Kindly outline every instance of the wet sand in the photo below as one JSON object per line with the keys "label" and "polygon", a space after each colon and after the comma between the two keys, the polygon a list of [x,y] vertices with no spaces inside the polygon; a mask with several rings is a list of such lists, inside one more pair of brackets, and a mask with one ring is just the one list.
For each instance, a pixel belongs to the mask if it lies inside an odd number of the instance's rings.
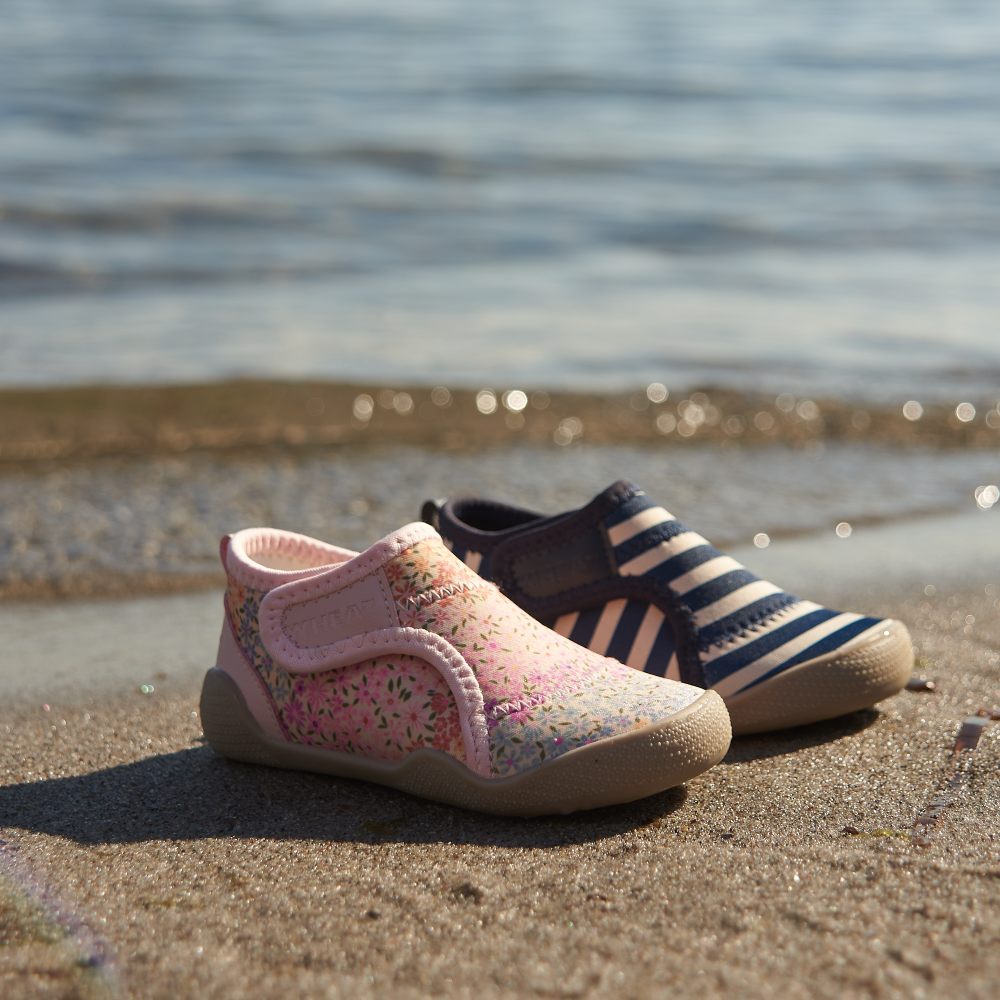
{"label": "wet sand", "polygon": [[721,765],[675,791],[622,808],[557,819],[512,822],[460,812],[364,784],[228,763],[204,746],[195,710],[199,678],[216,630],[216,595],[198,594],[130,602],[7,605],[1,621],[19,663],[5,665],[7,698],[0,713],[0,935],[0,993],[6,997],[59,996],[460,996],[723,995],[774,997],[931,996],[953,990],[969,997],[994,996],[1000,969],[1000,723],[988,723],[974,751],[953,752],[963,720],[1000,703],[1000,591],[993,580],[933,586],[934,560],[883,587],[875,570],[887,553],[874,544],[816,580],[823,545],[789,541],[764,553],[794,586],[815,578],[810,596],[901,616],[912,628],[919,653],[918,673],[937,682],[934,692],[903,692],[875,710],[779,735],[739,740]]}
{"label": "wet sand", "polygon": [[[423,499],[434,496],[480,493],[549,513],[580,505],[622,475],[633,479],[720,546],[747,545],[762,531],[775,540],[820,533],[842,557],[862,553],[873,529],[893,522],[901,525],[889,565],[920,569],[909,555],[922,553],[930,567],[962,567],[967,559],[1000,563],[1000,534],[994,526],[1000,506],[981,510],[974,493],[1000,481],[996,452],[985,449],[897,449],[879,445],[818,442],[802,448],[779,444],[723,448],[715,446],[673,448],[663,444],[508,445],[464,451],[397,445],[319,449],[314,452],[206,453],[43,462],[17,468],[0,466],[0,601],[47,598],[114,597],[183,592],[221,583],[217,539],[227,532],[258,523],[286,527],[358,549],[417,516]],[[958,519],[929,529],[925,518],[946,514]],[[843,521],[853,526],[850,538],[836,539],[834,527]],[[751,550],[751,565],[769,554]]]}

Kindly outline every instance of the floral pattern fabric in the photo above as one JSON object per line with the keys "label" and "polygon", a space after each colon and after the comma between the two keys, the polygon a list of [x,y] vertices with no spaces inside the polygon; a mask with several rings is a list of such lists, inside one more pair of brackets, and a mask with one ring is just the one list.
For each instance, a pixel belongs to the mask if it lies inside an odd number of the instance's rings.
{"label": "floral pattern fabric", "polygon": [[[448,641],[474,672],[483,694],[493,774],[500,777],[521,773],[583,745],[650,725],[684,708],[703,693],[698,689],[645,674],[591,652],[548,629],[523,612],[448,551],[443,542],[434,539],[417,542],[384,566],[402,625],[430,631]],[[268,689],[287,737],[294,742],[394,761],[423,746],[441,750],[466,762],[458,707],[442,675],[432,665],[413,655],[376,656],[349,666],[303,675],[290,673],[276,665],[261,642],[257,615],[264,593],[231,580],[226,598],[230,619],[244,653]]]}
{"label": "floral pattern fabric", "polygon": [[346,667],[295,676],[276,665],[262,644],[258,626],[258,611],[264,593],[232,582],[227,601],[234,629],[243,651],[269,690],[284,732],[292,742],[387,760],[397,760],[422,747],[438,748],[464,762],[466,758],[457,705],[443,677],[434,667],[412,655],[374,657]]}
{"label": "floral pattern fabric", "polygon": [[[493,769],[497,777],[519,773],[585,744],[647,726],[677,712],[703,693],[698,689],[645,674],[587,650],[545,627],[473,574],[479,586],[447,596],[414,610],[400,608],[400,624],[430,631],[446,639],[463,657],[477,677],[484,696]],[[408,598],[421,591],[463,583],[472,572],[435,539],[416,544],[387,566],[387,574]]]}
{"label": "floral pattern fabric", "polygon": [[433,597],[433,592],[448,588],[483,589],[489,587],[486,581],[452,554],[439,539],[433,539],[416,543],[388,562],[384,569],[395,601],[402,607],[421,598]]}

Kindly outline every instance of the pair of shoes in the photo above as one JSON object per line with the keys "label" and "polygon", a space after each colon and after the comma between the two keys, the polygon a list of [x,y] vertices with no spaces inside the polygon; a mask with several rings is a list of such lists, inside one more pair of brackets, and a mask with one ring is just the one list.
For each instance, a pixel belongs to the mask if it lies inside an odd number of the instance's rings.
{"label": "pair of shoes", "polygon": [[904,685],[912,658],[905,630],[899,623],[842,615],[796,600],[738,567],[627,484],[616,484],[579,511],[551,518],[477,499],[427,504],[423,513],[442,528],[414,522],[359,554],[290,532],[264,528],[243,530],[222,540],[221,555],[228,578],[218,656],[203,685],[200,714],[208,742],[221,755],[244,761],[370,780],[441,802],[486,812],[524,816],[573,811],[628,802],[674,787],[719,762],[729,748],[731,712],[744,732],[820,719],[871,704]]}

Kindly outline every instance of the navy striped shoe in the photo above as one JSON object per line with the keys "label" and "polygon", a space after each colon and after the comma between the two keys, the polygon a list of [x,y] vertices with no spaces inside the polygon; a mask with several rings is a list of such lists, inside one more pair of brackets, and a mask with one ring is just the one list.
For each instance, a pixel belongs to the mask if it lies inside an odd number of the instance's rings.
{"label": "navy striped shoe", "polygon": [[583,646],[639,669],[717,691],[727,703],[735,733],[763,732],[818,721],[870,706],[904,688],[914,661],[909,633],[901,622],[835,611],[794,596],[761,579],[682,524],[633,485],[619,481],[580,509],[551,517],[479,498],[427,501],[422,517],[436,526],[455,554],[538,620]]}

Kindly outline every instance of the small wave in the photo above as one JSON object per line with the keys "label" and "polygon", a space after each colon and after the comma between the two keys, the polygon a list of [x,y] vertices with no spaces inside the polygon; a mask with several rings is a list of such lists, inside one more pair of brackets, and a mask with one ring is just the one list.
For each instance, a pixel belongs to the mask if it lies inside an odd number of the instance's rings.
{"label": "small wave", "polygon": [[838,48],[811,46],[783,47],[775,49],[774,58],[778,64],[813,72],[820,70],[833,70],[857,74],[894,75],[920,75],[925,80],[929,74],[938,73],[966,77],[974,73],[995,74],[1000,71],[1000,56],[994,51],[971,52],[965,49],[950,52],[929,47],[911,51],[903,49],[895,51],[888,46],[881,46],[875,51],[863,51],[846,47]]}
{"label": "small wave", "polygon": [[260,146],[242,145],[219,149],[210,155],[223,159],[250,163],[297,167],[315,165],[329,166],[346,165],[374,168],[417,177],[449,180],[477,180],[495,176],[537,176],[599,174],[627,176],[636,172],[647,172],[656,161],[635,155],[594,153],[577,155],[525,153],[495,150],[492,154],[470,155],[452,150],[417,146],[366,144],[318,143],[298,146]]}
{"label": "small wave", "polygon": [[271,264],[254,265],[223,263],[216,266],[179,267],[152,267],[130,270],[109,267],[105,268],[25,262],[0,258],[0,298],[8,299],[43,294],[67,294],[97,292],[116,292],[160,286],[185,286],[231,284],[253,282],[284,282],[295,279],[308,279],[333,275],[357,274],[363,272],[360,267],[333,261],[312,266]]}
{"label": "small wave", "polygon": [[746,88],[726,85],[719,81],[667,80],[651,77],[598,75],[573,72],[550,71],[521,74],[497,78],[475,85],[471,92],[480,97],[519,98],[551,97],[568,98],[578,97],[590,99],[598,97],[680,102],[686,101],[725,100],[743,101],[753,97]]}
{"label": "small wave", "polygon": [[623,245],[669,255],[757,252],[762,250],[815,251],[826,253],[831,251],[918,250],[927,251],[954,246],[994,245],[996,238],[996,222],[988,217],[964,219],[961,228],[956,224],[945,230],[936,225],[934,218],[909,220],[905,223],[874,220],[868,225],[863,219],[853,224],[831,223],[821,226],[814,224],[807,228],[793,224],[772,224],[762,218],[708,218],[700,216],[664,219],[622,227],[609,227],[605,234],[608,239]]}
{"label": "small wave", "polygon": [[185,199],[174,201],[127,201],[106,205],[46,204],[0,201],[0,220],[6,224],[36,229],[68,229],[96,233],[162,232],[168,230],[183,230],[256,227],[279,224],[307,225],[311,216],[305,210],[286,203],[269,203],[256,200],[200,200]]}
{"label": "small wave", "polygon": [[88,278],[93,277],[81,271],[74,272],[51,265],[5,260],[0,257],[0,291],[7,292],[11,291],[29,293],[48,290],[61,286],[74,285],[78,287],[87,284]]}
{"label": "small wave", "polygon": [[206,382],[186,385],[100,385],[0,391],[0,463],[89,456],[281,448],[403,444],[472,449],[500,445],[541,444],[562,447],[581,442],[598,445],[818,448],[840,443],[907,449],[917,447],[943,451],[980,450],[991,457],[1000,443],[1000,404],[994,399],[960,403],[927,403],[912,409],[896,403],[740,391],[709,386],[678,391],[601,393],[558,390],[521,392],[523,406],[509,407],[504,391],[491,389],[492,412],[483,411],[482,391],[376,384],[258,380]]}

